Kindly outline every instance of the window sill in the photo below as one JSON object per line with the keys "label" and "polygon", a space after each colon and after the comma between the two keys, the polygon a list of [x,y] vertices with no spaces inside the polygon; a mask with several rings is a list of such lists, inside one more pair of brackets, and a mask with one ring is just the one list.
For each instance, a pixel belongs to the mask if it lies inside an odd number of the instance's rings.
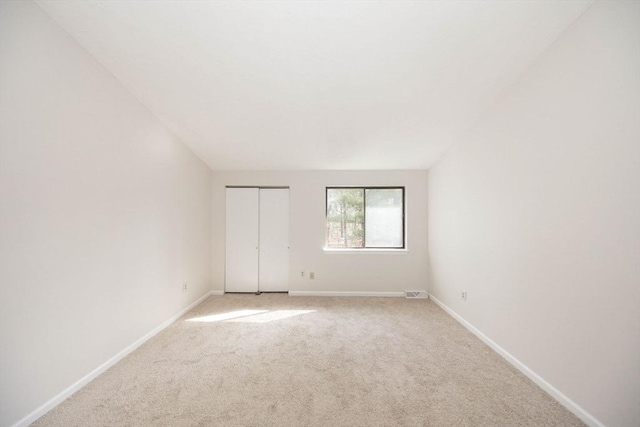
{"label": "window sill", "polygon": [[324,247],[323,250],[326,254],[363,254],[370,255],[374,254],[387,255],[404,255],[408,254],[409,250],[405,248],[406,249],[393,249],[371,248],[354,249],[352,248],[332,248]]}

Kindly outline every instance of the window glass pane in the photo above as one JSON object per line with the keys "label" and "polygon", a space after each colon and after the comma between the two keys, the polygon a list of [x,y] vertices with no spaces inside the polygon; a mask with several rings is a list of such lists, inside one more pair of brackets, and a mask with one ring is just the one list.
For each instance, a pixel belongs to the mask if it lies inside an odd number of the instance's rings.
{"label": "window glass pane", "polygon": [[327,245],[330,247],[364,247],[364,190],[361,188],[327,188]]}
{"label": "window glass pane", "polygon": [[366,189],[366,247],[403,247],[403,189]]}

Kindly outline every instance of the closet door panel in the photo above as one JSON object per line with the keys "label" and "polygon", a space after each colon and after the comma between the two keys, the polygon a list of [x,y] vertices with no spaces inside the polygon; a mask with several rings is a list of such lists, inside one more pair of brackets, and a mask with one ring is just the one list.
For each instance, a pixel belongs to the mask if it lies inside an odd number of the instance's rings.
{"label": "closet door panel", "polygon": [[259,188],[226,188],[226,244],[225,273],[225,292],[258,292],[259,262]]}
{"label": "closet door panel", "polygon": [[260,237],[259,274],[259,291],[288,291],[289,285],[289,189],[260,189],[260,212],[259,219],[260,223],[259,232]]}

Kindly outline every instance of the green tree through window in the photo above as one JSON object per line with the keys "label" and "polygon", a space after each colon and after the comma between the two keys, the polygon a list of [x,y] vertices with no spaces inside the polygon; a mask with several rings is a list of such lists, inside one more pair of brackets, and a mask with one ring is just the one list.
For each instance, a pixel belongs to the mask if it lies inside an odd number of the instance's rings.
{"label": "green tree through window", "polygon": [[364,247],[364,190],[361,188],[350,188],[348,189],[331,189],[327,191],[327,213],[328,245],[332,247]]}

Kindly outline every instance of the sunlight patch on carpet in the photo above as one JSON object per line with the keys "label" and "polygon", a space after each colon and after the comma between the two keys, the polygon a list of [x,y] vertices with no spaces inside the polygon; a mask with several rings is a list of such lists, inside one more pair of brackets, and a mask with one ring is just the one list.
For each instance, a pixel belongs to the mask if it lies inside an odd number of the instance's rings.
{"label": "sunlight patch on carpet", "polygon": [[208,323],[224,321],[227,322],[254,323],[266,323],[272,321],[279,320],[313,312],[316,310],[239,310],[236,311],[187,319],[190,322],[203,322]]}
{"label": "sunlight patch on carpet", "polygon": [[228,321],[230,322],[253,323],[264,323],[272,321],[279,320],[313,312],[316,310],[275,310],[268,312],[235,319]]}
{"label": "sunlight patch on carpet", "polygon": [[241,317],[254,315],[267,312],[270,310],[240,310],[236,311],[218,314],[187,319],[187,321],[200,322],[217,322],[231,319],[235,319]]}

